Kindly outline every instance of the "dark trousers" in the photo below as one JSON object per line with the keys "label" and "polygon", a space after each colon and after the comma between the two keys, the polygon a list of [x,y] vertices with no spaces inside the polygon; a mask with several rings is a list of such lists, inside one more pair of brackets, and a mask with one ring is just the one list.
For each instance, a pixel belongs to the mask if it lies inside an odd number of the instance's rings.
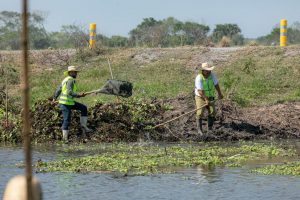
{"label": "dark trousers", "polygon": [[69,126],[71,122],[71,115],[72,111],[70,110],[80,110],[81,112],[81,116],[87,116],[87,107],[83,104],[76,102],[75,101],[75,105],[69,105],[59,104],[60,108],[61,112],[62,110],[63,117],[62,130],[69,130]]}

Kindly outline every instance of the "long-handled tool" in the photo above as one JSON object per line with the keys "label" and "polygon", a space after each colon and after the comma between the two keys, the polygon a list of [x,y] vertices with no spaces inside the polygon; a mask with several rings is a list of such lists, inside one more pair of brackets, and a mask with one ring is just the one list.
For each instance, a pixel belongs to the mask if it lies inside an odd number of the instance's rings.
{"label": "long-handled tool", "polygon": [[93,94],[97,94],[99,93],[113,95],[125,97],[130,97],[132,94],[132,89],[133,87],[131,82],[119,80],[111,79],[109,80],[108,80],[104,86],[99,89],[87,92],[85,92],[86,95]]}
{"label": "long-handled tool", "polygon": [[[159,124],[153,127],[152,128],[154,129],[160,126],[162,126],[171,122],[175,120],[177,120],[177,119],[189,114],[196,112],[196,111],[201,109],[205,107],[206,106],[208,106],[208,104],[204,104],[204,105],[200,107],[190,111],[174,118],[167,121]],[[213,102],[218,101],[216,100],[212,101],[210,102]]]}
{"label": "long-handled tool", "polygon": [[95,90],[87,92],[85,92],[86,95],[95,94],[101,93],[106,94],[119,96],[126,97],[126,98],[131,96],[132,94],[132,89],[133,87],[131,82],[119,80],[114,79],[110,62],[110,60],[111,59],[107,58],[108,65],[110,70],[111,77],[102,88]]}
{"label": "long-handled tool", "polygon": [[90,92],[85,92],[86,95],[102,93],[103,94],[107,94],[119,96],[124,97],[130,97],[132,94],[132,83],[131,83],[127,81],[123,81],[114,79],[114,78],[110,64],[109,58],[107,58],[107,61],[111,77],[102,88],[96,90],[88,91]]}

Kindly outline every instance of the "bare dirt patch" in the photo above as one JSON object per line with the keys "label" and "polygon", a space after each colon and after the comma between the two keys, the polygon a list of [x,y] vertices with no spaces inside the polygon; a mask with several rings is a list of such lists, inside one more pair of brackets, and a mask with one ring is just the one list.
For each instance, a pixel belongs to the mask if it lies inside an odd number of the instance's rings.
{"label": "bare dirt patch", "polygon": [[[167,129],[179,138],[183,140],[189,139],[194,140],[243,140],[266,139],[293,138],[300,138],[300,102],[290,102],[267,106],[246,108],[242,108],[238,107],[231,102],[223,100],[216,102],[216,106],[218,111],[213,131],[207,134],[205,138],[197,136],[196,131],[195,114],[187,115],[167,125]],[[181,97],[167,101],[175,108],[164,113],[164,121],[187,112],[193,109],[195,109],[192,95],[189,96]]]}

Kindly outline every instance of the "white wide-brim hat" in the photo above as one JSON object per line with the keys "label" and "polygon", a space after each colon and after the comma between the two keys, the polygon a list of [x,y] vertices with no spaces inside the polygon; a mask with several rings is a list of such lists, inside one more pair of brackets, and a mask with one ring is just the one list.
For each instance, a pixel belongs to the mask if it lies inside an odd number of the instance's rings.
{"label": "white wide-brim hat", "polygon": [[75,71],[75,72],[79,72],[81,70],[78,70],[76,66],[68,66],[68,70],[64,72],[64,75],[68,75],[68,72]]}
{"label": "white wide-brim hat", "polygon": [[202,70],[212,71],[215,67],[215,65],[214,67],[212,63],[204,62],[206,63],[202,63],[201,67],[201,71]]}

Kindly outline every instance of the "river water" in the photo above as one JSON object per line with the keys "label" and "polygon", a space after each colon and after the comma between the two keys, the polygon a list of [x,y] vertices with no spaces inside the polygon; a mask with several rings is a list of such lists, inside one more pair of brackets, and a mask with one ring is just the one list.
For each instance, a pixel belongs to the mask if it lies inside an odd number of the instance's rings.
{"label": "river water", "polygon": [[[207,200],[226,199],[230,200],[239,199],[251,200],[258,199],[270,199],[274,200],[293,199],[300,199],[300,177],[271,175],[273,176],[268,176],[255,174],[248,172],[255,166],[251,165],[240,168],[217,168],[210,171],[206,171],[200,168],[195,168],[183,169],[174,174],[162,174],[147,176],[140,176],[118,177],[117,175],[92,173],[83,174],[77,173],[39,173],[35,174],[41,182],[43,191],[44,199],[49,200],[57,199],[64,200],[95,200],[99,199],[112,200],[141,200],[145,199],[166,200],[189,200],[200,199]],[[24,169],[15,165],[23,161],[23,149],[20,147],[4,146],[0,146],[0,198],[2,198],[5,187],[9,179],[16,175],[24,173]],[[34,147],[33,154],[34,161],[41,159],[44,161],[51,160],[68,156],[75,156],[71,154],[62,153],[55,148],[50,146],[46,148],[41,147]]]}

